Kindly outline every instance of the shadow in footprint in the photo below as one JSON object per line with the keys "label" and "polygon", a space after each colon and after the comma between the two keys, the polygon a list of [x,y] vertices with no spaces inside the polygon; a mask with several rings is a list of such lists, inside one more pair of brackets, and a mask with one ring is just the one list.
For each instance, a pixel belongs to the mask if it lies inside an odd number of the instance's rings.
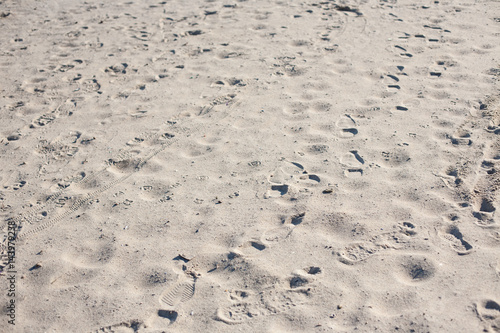
{"label": "shadow in footprint", "polygon": [[500,304],[494,300],[488,299],[490,300],[484,300],[475,305],[476,309],[476,312],[478,316],[483,322],[488,323],[491,328],[493,332],[497,332],[500,325]]}
{"label": "shadow in footprint", "polygon": [[266,246],[264,244],[255,242],[253,241],[251,241],[250,244],[250,246],[254,248],[259,251],[264,251],[262,250],[266,249]]}
{"label": "shadow in footprint", "polygon": [[469,244],[466,240],[464,240],[463,236],[458,227],[453,224],[445,229],[445,232],[441,236],[448,241],[453,249],[460,255],[464,255],[469,254],[473,250],[473,246]]}
{"label": "shadow in footprint", "polygon": [[288,190],[289,186],[287,185],[272,185],[271,188],[272,191],[277,191],[282,196],[288,193]]}
{"label": "shadow in footprint", "polygon": [[308,280],[302,277],[298,276],[295,276],[291,278],[289,284],[291,289],[295,288],[302,287],[308,284],[309,282]]}
{"label": "shadow in footprint", "polygon": [[353,136],[358,134],[358,130],[354,128],[349,128],[345,129],[342,129],[342,130],[346,135],[350,135],[349,134]]}
{"label": "shadow in footprint", "polygon": [[307,272],[307,274],[314,275],[318,274],[322,272],[321,268],[316,266],[311,266],[303,270]]}
{"label": "shadow in footprint", "polygon": [[291,217],[291,224],[296,225],[298,225],[302,223],[305,216],[305,212],[298,214]]}
{"label": "shadow in footprint", "polygon": [[319,176],[315,175],[308,175],[308,179],[313,180],[319,183],[320,181],[320,180]]}
{"label": "shadow in footprint", "polygon": [[365,162],[363,158],[359,155],[357,150],[351,150],[350,153],[352,153],[356,159],[359,163],[364,164]]}
{"label": "shadow in footprint", "polygon": [[175,311],[162,310],[158,310],[158,316],[169,320],[171,324],[175,322],[178,316],[178,313]]}

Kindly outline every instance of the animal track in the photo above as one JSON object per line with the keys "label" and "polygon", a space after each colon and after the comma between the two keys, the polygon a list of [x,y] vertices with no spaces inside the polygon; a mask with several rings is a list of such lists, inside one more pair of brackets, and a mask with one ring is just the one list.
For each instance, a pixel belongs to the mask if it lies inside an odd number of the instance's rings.
{"label": "animal track", "polygon": [[368,243],[354,243],[345,247],[341,250],[337,252],[338,260],[343,263],[348,265],[352,265],[359,262],[366,260],[378,251],[377,247],[372,244]]}
{"label": "animal track", "polygon": [[295,227],[295,225],[284,225],[278,228],[272,229],[271,229],[265,232],[264,233],[261,239],[269,244],[271,244],[279,242],[289,237],[293,231]]}

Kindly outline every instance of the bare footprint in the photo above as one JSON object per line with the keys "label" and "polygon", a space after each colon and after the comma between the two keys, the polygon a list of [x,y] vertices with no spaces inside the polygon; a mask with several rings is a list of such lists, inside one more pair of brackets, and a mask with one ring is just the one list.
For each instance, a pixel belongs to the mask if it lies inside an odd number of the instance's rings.
{"label": "bare footprint", "polygon": [[271,198],[277,198],[286,195],[289,191],[289,185],[283,184],[280,184],[276,185],[271,185],[269,190],[264,194],[264,198],[266,199]]}
{"label": "bare footprint", "polygon": [[476,224],[483,227],[490,227],[495,225],[496,223],[493,217],[496,210],[492,200],[486,197],[483,197],[478,200],[476,207],[476,211],[473,212],[473,216],[477,219]]}

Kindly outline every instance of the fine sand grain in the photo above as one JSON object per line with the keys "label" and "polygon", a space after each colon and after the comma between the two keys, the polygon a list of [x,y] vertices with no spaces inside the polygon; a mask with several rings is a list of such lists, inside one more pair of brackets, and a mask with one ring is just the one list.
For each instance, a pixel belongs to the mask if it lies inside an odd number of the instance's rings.
{"label": "fine sand grain", "polygon": [[357,0],[346,1],[182,0],[154,1],[0,0],[0,203],[2,270],[0,277],[0,332],[500,332],[500,189],[500,2],[492,0],[435,1]]}

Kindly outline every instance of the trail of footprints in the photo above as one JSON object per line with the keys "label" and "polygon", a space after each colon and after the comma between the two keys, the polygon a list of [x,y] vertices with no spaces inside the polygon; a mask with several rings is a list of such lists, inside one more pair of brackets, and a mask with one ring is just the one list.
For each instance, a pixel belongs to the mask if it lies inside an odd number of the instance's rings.
{"label": "trail of footprints", "polygon": [[[496,215],[496,207],[500,185],[500,176],[498,172],[498,166],[500,158],[500,145],[495,131],[490,130],[500,123],[500,110],[497,102],[491,100],[488,107],[484,106],[482,113],[476,122],[488,123],[474,133],[482,144],[481,146],[474,145],[471,139],[473,132],[465,129],[465,125],[472,120],[468,120],[456,132],[459,136],[451,136],[451,142],[458,147],[463,147],[468,150],[480,149],[479,153],[484,157],[477,162],[477,170],[471,170],[460,165],[448,167],[441,177],[447,186],[456,191],[459,198],[463,198],[464,202],[457,203],[457,207],[468,209],[473,219],[474,223],[480,227],[490,229],[494,232],[498,226]],[[442,237],[449,241],[452,247],[460,254],[469,254],[473,247],[464,237],[456,225],[451,225],[440,233]],[[473,178],[471,182],[469,178]]]}
{"label": "trail of footprints", "polygon": [[[276,198],[288,195],[294,196],[298,192],[308,192],[310,188],[323,184],[319,175],[309,173],[303,165],[299,163],[282,159],[281,164],[268,178],[269,187],[268,191],[264,194],[264,198]],[[339,159],[341,164],[345,166],[345,175],[348,177],[358,177],[363,175],[365,161],[357,150],[351,150]],[[357,123],[350,114],[345,114],[335,122],[336,136],[343,139],[352,139],[358,134]],[[328,151],[328,146],[316,144],[309,147],[311,152],[316,153],[322,153]],[[329,193],[327,188],[324,193]]]}
{"label": "trail of footprints", "polygon": [[[107,161],[104,167],[90,174],[80,173],[66,183],[55,193],[49,196],[44,202],[40,202],[22,215],[12,218],[18,228],[17,240],[21,241],[67,218],[74,212],[86,204],[91,204],[100,194],[128,178],[138,171],[152,158],[178,140],[180,135],[186,135],[197,130],[199,126],[189,129],[183,128],[179,119],[175,118],[164,122],[158,131],[141,134],[127,143],[126,148],[113,158]],[[42,143],[39,147],[41,153],[56,154],[55,157],[65,158],[75,152],[72,147],[57,141],[50,143]],[[6,247],[6,239],[3,239],[0,250],[2,255],[3,261],[7,260]],[[220,100],[233,100],[234,94],[229,97],[223,96],[215,99],[209,106],[218,105]],[[76,188],[86,190],[86,194],[64,194]],[[13,186],[13,190],[21,188],[26,183],[22,180],[18,186]],[[72,141],[80,139],[80,133],[76,133]],[[138,150],[138,145],[144,147]],[[224,117],[227,113],[219,116]]]}
{"label": "trail of footprints", "polygon": [[[284,219],[281,226],[264,232],[258,239],[246,241],[228,253],[216,254],[201,254],[188,259],[184,258],[186,265],[184,274],[177,283],[167,289],[160,295],[159,300],[161,307],[157,314],[160,318],[167,318],[172,325],[176,320],[184,303],[189,301],[194,296],[197,278],[203,278],[204,273],[223,272],[227,270],[234,270],[243,265],[252,257],[284,240],[290,236],[294,229],[301,224],[305,216],[305,212],[292,215]],[[260,317],[280,314],[300,305],[308,303],[313,292],[314,283],[322,273],[322,268],[315,266],[309,266],[292,272],[286,279],[279,279],[269,285],[266,284],[256,289],[231,289],[226,291],[228,297],[227,301],[221,304],[215,311],[213,319],[230,325],[239,324]],[[249,279],[254,279],[250,275]]]}
{"label": "trail of footprints", "polygon": [[476,219],[476,224],[482,227],[498,227],[498,223],[495,216],[496,210],[496,205],[499,199],[500,183],[499,163],[500,159],[500,142],[497,136],[500,134],[496,129],[500,126],[500,108],[499,104],[492,101],[488,107],[484,106],[484,110],[483,115],[489,122],[485,130],[485,141],[490,143],[485,149],[485,158],[481,161],[478,172],[479,176],[474,187],[472,192],[473,204],[473,215]]}
{"label": "trail of footprints", "polygon": [[[230,325],[240,324],[259,317],[275,315],[286,312],[298,306],[309,303],[311,295],[314,291],[315,282],[322,272],[321,268],[316,266],[309,266],[292,272],[287,279],[283,280],[268,287],[265,286],[256,290],[243,290],[237,289],[228,291],[228,302],[220,306],[217,310],[214,319]],[[262,234],[260,238],[243,243],[240,247],[232,251],[243,258],[256,255],[265,250],[288,238],[297,226],[301,225],[306,213],[302,212],[290,216],[282,221],[282,225],[280,227],[268,230]]]}

